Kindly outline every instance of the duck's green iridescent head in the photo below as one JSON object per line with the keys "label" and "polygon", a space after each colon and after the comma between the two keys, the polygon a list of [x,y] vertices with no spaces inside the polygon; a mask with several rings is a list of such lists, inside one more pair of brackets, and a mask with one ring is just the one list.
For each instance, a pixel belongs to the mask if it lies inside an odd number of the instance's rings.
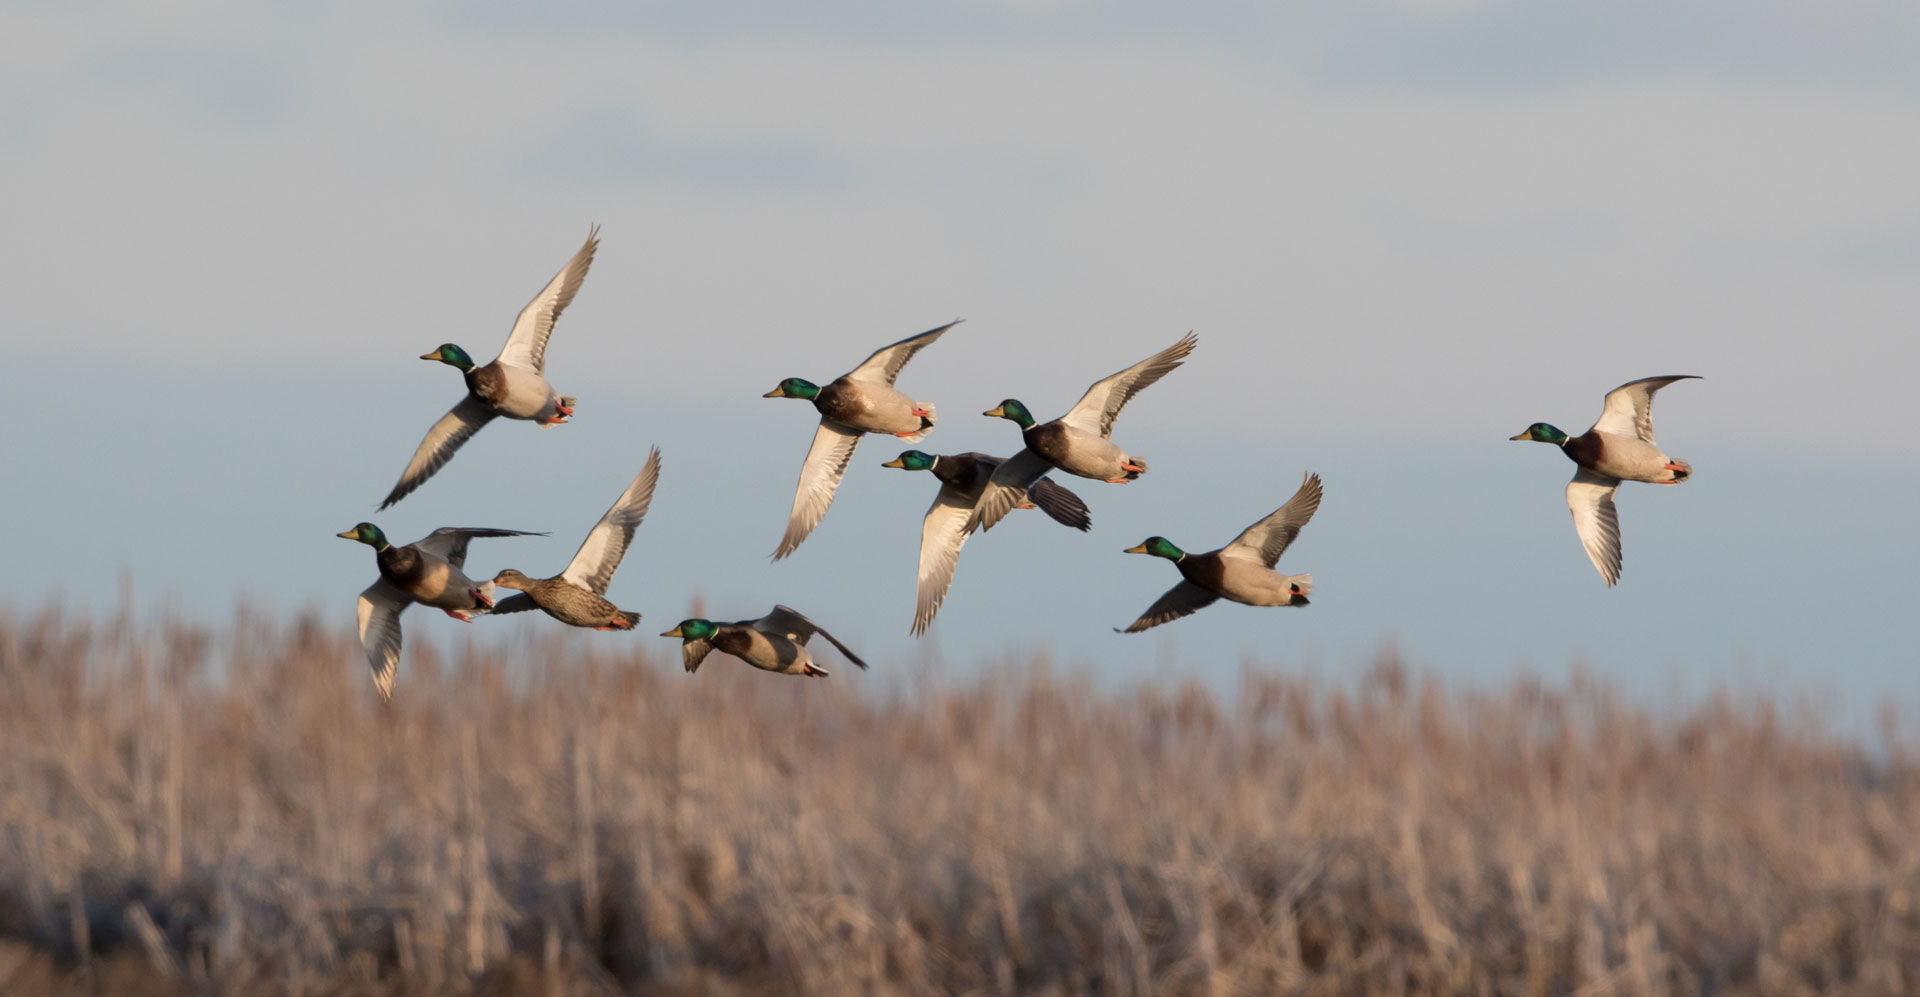
{"label": "duck's green iridescent head", "polygon": [[1035,421],[1021,401],[1013,399],[1006,399],[998,406],[983,413],[985,416],[1005,418],[1014,421],[1024,429],[1033,427]]}
{"label": "duck's green iridescent head", "polygon": [[1147,554],[1177,561],[1184,557],[1185,553],[1164,537],[1153,536],[1134,547],[1126,549],[1125,553]]}
{"label": "duck's green iridescent head", "polygon": [[468,354],[458,345],[448,343],[440,346],[434,351],[420,356],[424,360],[436,360],[455,367],[464,373],[472,370],[476,366]]}
{"label": "duck's green iridescent head", "polygon": [[711,621],[699,618],[684,620],[673,629],[660,634],[664,637],[680,637],[686,640],[709,640],[717,633],[718,626]]}
{"label": "duck's green iridescent head", "polygon": [[352,529],[335,534],[339,537],[357,541],[371,546],[377,551],[383,550],[391,545],[382,531],[376,526],[370,523],[363,522],[358,524]]}
{"label": "duck's green iridescent head", "polygon": [[1516,441],[1528,440],[1564,446],[1568,439],[1568,435],[1548,423],[1535,423],[1522,432],[1509,439]]}
{"label": "duck's green iridescent head", "polygon": [[916,450],[904,451],[895,459],[885,463],[881,466],[911,470],[932,470],[937,459],[935,456]]}
{"label": "duck's green iridescent head", "polygon": [[811,382],[800,378],[788,378],[783,380],[772,390],[766,393],[763,397],[786,397],[812,400],[818,395],[821,389]]}

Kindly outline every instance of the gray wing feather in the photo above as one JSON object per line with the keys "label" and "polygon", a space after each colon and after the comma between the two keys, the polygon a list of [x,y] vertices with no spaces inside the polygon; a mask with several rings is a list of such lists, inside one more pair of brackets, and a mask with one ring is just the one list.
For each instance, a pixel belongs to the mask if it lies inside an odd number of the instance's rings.
{"label": "gray wing feather", "polygon": [[1137,619],[1122,631],[1116,628],[1116,632],[1136,633],[1191,614],[1213,603],[1219,597],[1185,579],[1166,592]]}
{"label": "gray wing feather", "polygon": [[1650,444],[1655,443],[1651,417],[1651,406],[1654,393],[1670,384],[1682,379],[1699,379],[1698,375],[1669,375],[1639,379],[1619,386],[1606,395],[1602,416],[1596,422],[1593,428],[1605,433],[1623,436],[1634,436]]}
{"label": "gray wing feather", "polygon": [[711,645],[708,641],[696,639],[683,641],[682,652],[684,669],[689,673],[695,672],[711,650]]}
{"label": "gray wing feather", "polygon": [[1091,519],[1089,509],[1077,494],[1043,476],[1028,488],[1028,497],[1039,509],[1060,524],[1083,531],[1090,531]]}
{"label": "gray wing feather", "polygon": [[399,480],[379,507],[383,510],[399,501],[416,489],[444,466],[464,443],[495,416],[495,412],[483,401],[469,394],[432,426],[419,445]]}
{"label": "gray wing feather", "polygon": [[630,544],[635,531],[648,511],[660,470],[660,454],[657,447],[652,449],[641,471],[592,529],[561,576],[569,581],[603,597]]}
{"label": "gray wing feather", "polygon": [[522,310],[498,359],[501,363],[543,374],[545,349],[557,319],[578,292],[597,249],[597,226],[593,226],[585,242],[572,258]]}
{"label": "gray wing feather", "polygon": [[442,527],[411,545],[419,550],[442,558],[456,568],[464,568],[469,541],[474,538],[508,537],[513,536],[546,536],[546,533],[486,528],[468,528]]}
{"label": "gray wing feather", "polygon": [[1620,483],[1617,479],[1596,473],[1581,467],[1567,487],[1566,497],[1583,547],[1608,586],[1613,586],[1620,576],[1623,562],[1621,539],[1614,496]]}
{"label": "gray wing feather", "polygon": [[950,323],[895,343],[876,351],[847,376],[856,380],[879,381],[889,386],[893,385],[900,371],[919,350],[932,343],[961,320],[957,319]]}
{"label": "gray wing feather", "polygon": [[1018,504],[1022,496],[1029,494],[1031,487],[1051,468],[1045,459],[1024,448],[994,470],[967,523],[968,532],[978,529],[990,529]]}
{"label": "gray wing feather", "polygon": [[969,535],[967,525],[973,505],[961,490],[944,483],[924,517],[916,589],[916,614],[911,633],[917,636],[924,633],[938,611],[951,585],[959,555]]}
{"label": "gray wing feather", "polygon": [[382,579],[362,591],[357,602],[357,620],[358,630],[377,689],[383,700],[390,700],[397,675],[397,668],[402,645],[401,614],[413,601],[399,589]]}
{"label": "gray wing feather", "polygon": [[1173,345],[1138,363],[1093,384],[1078,403],[1060,420],[1082,431],[1099,434],[1103,438],[1109,437],[1114,420],[1127,403],[1139,392],[1179,366],[1197,345],[1197,337],[1190,331]]}
{"label": "gray wing feather", "polygon": [[1318,474],[1308,473],[1294,495],[1278,510],[1250,526],[1221,551],[1223,555],[1248,560],[1257,560],[1269,569],[1273,569],[1280,557],[1317,510],[1322,498],[1322,484]]}
{"label": "gray wing feather", "polygon": [[773,557],[776,561],[790,555],[819,524],[832,502],[834,495],[860,439],[861,433],[826,420],[822,420],[802,468],[786,532]]}
{"label": "gray wing feather", "polygon": [[766,632],[785,635],[804,646],[815,633],[824,637],[850,661],[862,669],[868,668],[867,664],[850,649],[822,628],[797,611],[783,605],[776,605],[770,614],[752,623],[755,628]]}

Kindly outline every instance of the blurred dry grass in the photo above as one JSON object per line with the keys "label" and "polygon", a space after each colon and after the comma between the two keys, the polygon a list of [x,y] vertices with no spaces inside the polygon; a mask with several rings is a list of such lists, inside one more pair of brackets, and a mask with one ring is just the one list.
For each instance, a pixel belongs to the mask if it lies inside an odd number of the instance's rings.
{"label": "blurred dry grass", "polygon": [[696,677],[681,673],[669,642],[632,641],[632,656],[606,657],[566,638],[446,655],[415,638],[392,707],[378,704],[355,643],[333,620],[239,617],[219,633],[72,618],[52,609],[0,617],[0,990],[9,993],[1057,993],[1895,993],[1920,986],[1920,785],[1908,760],[1782,717],[1771,702],[1719,700],[1673,720],[1653,717],[1595,683],[1449,692],[1386,659],[1355,685],[1336,689],[1275,672],[1248,673],[1230,702],[1191,684],[1112,693],[1036,668],[891,700],[853,695],[859,676],[812,683],[764,675],[717,657]]}

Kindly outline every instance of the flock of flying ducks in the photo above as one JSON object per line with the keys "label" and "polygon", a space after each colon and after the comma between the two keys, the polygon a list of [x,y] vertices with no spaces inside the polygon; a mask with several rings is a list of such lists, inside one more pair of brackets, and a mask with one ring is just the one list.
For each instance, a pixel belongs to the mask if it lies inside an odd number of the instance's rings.
{"label": "flock of flying ducks", "polygon": [[[1191,332],[1161,352],[1094,383],[1072,409],[1054,421],[1039,423],[1019,400],[1009,398],[983,414],[1017,423],[1024,447],[1007,459],[974,452],[939,457],[911,448],[883,466],[931,472],[942,484],[923,520],[913,634],[924,634],[947,595],[962,547],[973,533],[989,530],[1015,508],[1037,508],[1062,525],[1087,532],[1092,518],[1080,496],[1046,477],[1053,470],[1108,483],[1128,483],[1146,473],[1148,464],[1111,441],[1113,422],[1132,397],[1181,365],[1198,344]],[[641,615],[619,609],[604,594],[649,506],[660,473],[659,449],[590,531],[569,564],[557,575],[539,579],[510,568],[478,582],[464,572],[471,539],[545,534],[503,529],[444,527],[407,546],[392,545],[377,526],[364,522],[337,535],[374,547],[379,577],[358,599],[358,629],[381,696],[391,698],[401,649],[400,615],[411,604],[429,605],[461,620],[537,609],[569,625],[607,630],[632,630]],[[533,422],[544,430],[570,421],[577,399],[559,394],[544,377],[545,350],[558,317],[577,294],[598,247],[597,227],[571,259],[520,313],[499,356],[482,367],[452,342],[422,356],[460,369],[468,392],[427,433],[380,509],[404,499],[446,464],[464,443],[496,416]],[[775,561],[792,554],[824,518],[862,435],[875,432],[917,445],[936,425],[935,405],[913,399],[893,386],[908,360],[957,325],[956,321],[879,349],[851,371],[823,386],[797,377],[784,380],[765,396],[804,399],[821,414]],[[1608,586],[1617,582],[1623,561],[1614,495],[1623,480],[1676,485],[1691,475],[1689,463],[1667,457],[1655,442],[1651,421],[1653,393],[1689,374],[1638,379],[1608,392],[1601,417],[1580,437],[1539,422],[1510,439],[1554,443],[1578,466],[1566,494],[1581,544]],[[1191,614],[1222,598],[1252,606],[1305,606],[1313,587],[1311,575],[1276,572],[1277,561],[1320,506],[1322,480],[1309,472],[1292,498],[1219,549],[1196,555],[1157,535],[1125,551],[1172,560],[1183,578],[1121,632],[1136,633]],[[714,648],[775,673],[827,676],[805,646],[816,632],[863,670],[867,664],[832,635],[792,608],[779,605],[762,618],[730,623],[690,618],[661,635],[681,638],[684,667],[692,673]],[[495,602],[496,586],[520,591]]]}

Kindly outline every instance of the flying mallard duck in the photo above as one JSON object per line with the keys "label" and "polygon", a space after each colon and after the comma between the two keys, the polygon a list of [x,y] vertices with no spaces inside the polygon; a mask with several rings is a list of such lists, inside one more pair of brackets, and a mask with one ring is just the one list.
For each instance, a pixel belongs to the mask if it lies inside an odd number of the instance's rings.
{"label": "flying mallard duck", "polygon": [[1318,474],[1307,474],[1297,492],[1278,510],[1250,526],[1224,548],[1201,554],[1187,554],[1163,537],[1155,536],[1124,552],[1148,554],[1173,560],[1184,579],[1169,590],[1121,633],[1135,633],[1192,614],[1222,597],[1251,606],[1305,606],[1313,587],[1311,574],[1285,575],[1272,570],[1280,557],[1317,510],[1323,494]]}
{"label": "flying mallard duck", "polygon": [[1020,425],[1026,446],[994,471],[968,522],[968,528],[990,529],[1016,505],[1022,492],[1051,467],[1080,476],[1115,483],[1131,481],[1147,471],[1146,462],[1123,451],[1109,440],[1113,421],[1133,396],[1180,365],[1196,346],[1197,337],[1190,331],[1172,346],[1143,361],[1093,384],[1065,417],[1038,426],[1024,404],[1011,398],[983,414],[1009,419]]}
{"label": "flying mallard duck", "polygon": [[900,371],[915,354],[957,324],[958,320],[877,350],[857,368],[822,387],[800,378],[788,378],[763,396],[809,399],[821,414],[821,421],[802,468],[787,530],[772,559],[779,560],[791,554],[817,526],[826,513],[862,434],[869,432],[890,434],[917,444],[936,423],[935,405],[914,400],[892,387]]}
{"label": "flying mallard duck", "polygon": [[573,626],[609,630],[630,630],[640,619],[642,614],[621,610],[603,596],[649,506],[657,480],[660,464],[658,448],[654,448],[639,474],[591,530],[565,570],[555,577],[535,579],[511,568],[503,570],[493,579],[493,584],[523,592],[498,602],[491,611],[496,615],[539,608],[552,617]]}
{"label": "flying mallard duck", "polygon": [[463,373],[469,394],[430,428],[394,488],[379,507],[383,510],[405,497],[438,471],[469,438],[496,416],[535,421],[543,429],[564,423],[572,414],[577,399],[557,394],[544,377],[544,353],[557,318],[578,292],[597,248],[597,225],[570,261],[520,313],[502,351],[492,363],[478,368],[463,348],[449,342],[420,358],[453,365]]}
{"label": "flying mallard duck", "polygon": [[1586,433],[1573,438],[1548,423],[1536,423],[1509,439],[1554,443],[1579,466],[1565,493],[1582,545],[1609,588],[1616,583],[1622,571],[1622,547],[1614,496],[1621,482],[1628,480],[1673,486],[1688,479],[1692,469],[1688,462],[1667,457],[1656,444],[1650,415],[1653,393],[1678,380],[1700,378],[1695,375],[1672,375],[1631,380],[1607,393],[1602,414]]}
{"label": "flying mallard duck", "polygon": [[[924,633],[938,611],[951,584],[960,552],[969,535],[968,520],[992,473],[1004,460],[978,452],[939,457],[910,449],[882,466],[931,472],[943,483],[924,519],[919,561],[916,616],[911,632],[916,636]],[[1021,497],[1019,507],[1038,507],[1060,524],[1084,531],[1090,529],[1090,515],[1083,501],[1071,491],[1042,476]]]}
{"label": "flying mallard duck", "polygon": [[759,619],[730,623],[718,623],[702,618],[687,619],[660,636],[683,638],[682,654],[686,671],[694,673],[711,649],[718,649],[735,656],[758,668],[779,673],[824,677],[830,673],[814,664],[805,644],[816,633],[825,638],[853,663],[863,669],[869,667],[846,646],[797,611],[777,604],[771,613]]}
{"label": "flying mallard duck", "polygon": [[374,547],[380,578],[360,594],[357,606],[358,629],[381,698],[391,699],[402,642],[400,615],[414,602],[440,609],[453,618],[468,622],[492,608],[494,582],[470,580],[463,571],[469,542],[472,538],[546,535],[516,530],[443,527],[408,546],[394,547],[377,526],[363,522],[336,535]]}

